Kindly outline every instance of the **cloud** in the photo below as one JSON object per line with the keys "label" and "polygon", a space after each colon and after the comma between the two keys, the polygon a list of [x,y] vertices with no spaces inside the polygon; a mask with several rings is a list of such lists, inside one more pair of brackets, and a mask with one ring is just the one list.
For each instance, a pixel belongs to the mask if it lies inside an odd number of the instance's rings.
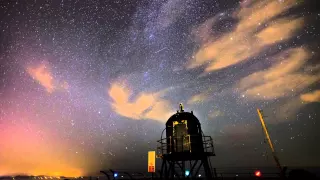
{"label": "cloud", "polygon": [[320,90],[316,90],[310,93],[303,94],[300,96],[301,100],[302,100],[306,102],[320,102]]}
{"label": "cloud", "polygon": [[213,110],[209,112],[208,117],[210,119],[214,119],[218,117],[224,116],[224,113],[222,111],[218,110]]}
{"label": "cloud", "polygon": [[157,21],[159,26],[164,29],[165,28],[169,27],[172,24],[176,22],[179,17],[181,17],[187,6],[185,6],[189,3],[185,1],[187,0],[168,0],[167,2],[162,5],[159,12]]}
{"label": "cloud", "polygon": [[[291,98],[277,105],[276,106],[275,112],[271,113],[272,112],[268,113],[272,117],[268,118],[268,123],[273,123],[275,124],[287,121],[294,120],[297,118],[296,113],[297,112],[306,105],[305,103],[301,102],[301,100],[297,97],[293,97],[295,98]],[[272,118],[273,115],[276,118]]]}
{"label": "cloud", "polygon": [[[209,37],[213,35],[215,32],[208,34],[211,27],[213,27],[218,20],[218,16],[208,20],[197,29],[194,31],[197,41],[204,43],[200,49],[199,49],[188,63],[187,68],[195,68],[206,64],[205,74],[206,73],[231,66],[253,57],[263,51],[267,47],[269,46],[291,38],[297,30],[299,30],[303,25],[303,18],[277,18],[277,16],[296,5],[296,0],[288,0],[281,2],[274,0],[270,1],[253,2],[249,7],[242,6],[239,11],[234,14],[234,18],[238,18],[239,22],[233,31],[225,33],[218,37],[213,41],[211,41]],[[206,40],[210,40],[211,42],[206,42]]]}
{"label": "cloud", "polygon": [[50,71],[45,64],[40,64],[39,66],[35,67],[29,67],[28,66],[27,71],[31,77],[39,82],[42,86],[46,88],[47,92],[52,93],[54,90],[53,79],[52,75]]}
{"label": "cloud", "polygon": [[146,113],[144,117],[148,119],[151,119],[161,121],[167,121],[170,116],[174,113],[170,107],[170,102],[165,100],[161,100],[157,102],[155,102],[155,103],[151,110]]}
{"label": "cloud", "polygon": [[204,90],[200,93],[193,95],[188,99],[187,104],[191,105],[196,104],[208,102],[212,100],[213,98],[212,99],[212,94],[216,93],[215,90],[216,89],[212,86],[208,88],[209,89]]}
{"label": "cloud", "polygon": [[315,74],[315,75],[303,73],[299,71],[306,62],[309,57],[309,53],[306,49],[302,48],[296,48],[283,52],[273,58],[279,61],[274,65],[269,68],[269,69],[256,72],[240,80],[236,87],[245,95],[252,99],[258,100],[260,99],[269,100],[288,96],[294,92],[299,91],[317,82],[320,78],[320,74]]}
{"label": "cloud", "polygon": [[199,93],[201,94],[197,94],[191,97],[187,102],[187,104],[196,104],[205,102],[209,100],[209,97],[207,93]]}
{"label": "cloud", "polygon": [[150,119],[160,121],[166,121],[173,113],[172,109],[170,106],[170,102],[159,97],[163,94],[163,90],[155,93],[145,93],[141,92],[135,99],[133,102],[129,102],[129,98],[132,92],[125,86],[118,83],[114,83],[108,91],[109,96],[113,99],[112,106],[115,112],[116,112],[120,115],[130,118],[138,120],[146,119]]}
{"label": "cloud", "polygon": [[307,72],[313,72],[320,71],[320,64],[315,65],[309,66],[308,66],[304,68],[304,71]]}
{"label": "cloud", "polygon": [[223,127],[221,132],[224,134],[233,135],[238,136],[244,134],[248,134],[256,131],[257,130],[255,126],[254,128],[254,125],[246,124],[240,124],[236,125],[234,124],[232,125],[227,125]]}
{"label": "cloud", "polygon": [[[219,128],[220,130],[215,135],[215,144],[219,144],[220,145],[224,144],[233,145],[243,145],[244,142],[248,142],[248,137],[250,140],[250,137],[259,135],[259,132],[261,135],[263,139],[263,134],[261,128],[261,126],[256,124],[243,124],[239,123],[241,124],[233,124],[225,125]],[[259,121],[258,118],[257,121]]]}
{"label": "cloud", "polygon": [[54,78],[51,71],[50,70],[49,66],[44,63],[43,63],[36,66],[30,66],[26,68],[26,70],[31,77],[35,80],[39,82],[39,84],[43,86],[49,94],[55,91],[56,90],[63,90],[68,89],[68,84],[65,80],[63,83],[57,83]]}

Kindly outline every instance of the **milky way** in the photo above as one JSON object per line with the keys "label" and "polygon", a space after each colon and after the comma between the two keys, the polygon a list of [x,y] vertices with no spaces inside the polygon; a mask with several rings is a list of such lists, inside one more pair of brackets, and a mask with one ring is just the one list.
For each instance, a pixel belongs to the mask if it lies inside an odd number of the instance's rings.
{"label": "milky way", "polygon": [[281,162],[288,166],[318,166],[320,161],[318,137],[319,117],[320,103],[319,25],[320,15],[315,9],[315,1],[279,0],[210,1],[182,0],[119,1],[77,0],[45,0],[0,2],[0,175],[22,173],[36,175],[42,174],[75,176],[98,172],[102,169],[112,168],[146,170],[147,151],[155,149],[166,121],[178,108],[178,103],[184,103],[186,111],[193,110],[202,123],[204,133],[213,136],[217,157],[212,158],[214,167],[247,166],[274,166],[262,133],[256,109],[263,109],[269,129]]}

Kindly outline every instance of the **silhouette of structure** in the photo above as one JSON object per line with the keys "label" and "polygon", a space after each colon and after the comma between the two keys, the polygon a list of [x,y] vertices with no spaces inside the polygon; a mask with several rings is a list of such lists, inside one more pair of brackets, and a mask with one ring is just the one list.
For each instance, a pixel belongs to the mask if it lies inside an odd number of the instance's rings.
{"label": "silhouette of structure", "polygon": [[[201,129],[201,125],[199,121],[192,111],[190,112],[185,112],[181,103],[180,106],[180,111],[170,117],[166,123],[166,127],[163,131],[161,135],[161,139],[158,141],[159,145],[157,149],[158,151],[158,157],[162,159],[161,171],[160,172],[160,179],[174,179],[175,177],[181,179],[186,178],[205,177],[207,179],[212,179],[213,177],[212,169],[210,161],[210,157],[215,155],[214,151],[212,137],[204,135]],[[205,174],[203,175],[199,174],[200,169],[204,170]],[[166,133],[166,137],[163,138],[164,130]]]}
{"label": "silhouette of structure", "polygon": [[303,169],[295,169],[291,171],[290,172],[288,178],[289,179],[309,179],[307,180],[317,179],[316,175]]}

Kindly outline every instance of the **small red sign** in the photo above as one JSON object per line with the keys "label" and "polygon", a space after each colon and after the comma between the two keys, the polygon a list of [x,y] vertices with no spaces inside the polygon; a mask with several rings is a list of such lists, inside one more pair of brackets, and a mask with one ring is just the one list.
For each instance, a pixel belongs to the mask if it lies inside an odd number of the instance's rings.
{"label": "small red sign", "polygon": [[149,166],[149,168],[148,172],[155,172],[155,167],[153,166]]}

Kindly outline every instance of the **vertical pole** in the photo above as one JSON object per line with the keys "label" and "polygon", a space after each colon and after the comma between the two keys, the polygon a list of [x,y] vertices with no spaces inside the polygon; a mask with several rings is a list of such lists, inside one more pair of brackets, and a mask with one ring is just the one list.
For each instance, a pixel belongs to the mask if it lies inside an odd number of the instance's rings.
{"label": "vertical pole", "polygon": [[[166,162],[164,158],[162,161],[162,164],[160,172],[160,179],[162,180],[163,176],[163,172],[165,167],[165,162]],[[165,168],[165,170],[166,170],[166,169]]]}
{"label": "vertical pole", "polygon": [[191,138],[189,133],[188,137],[189,143],[188,141],[189,150],[190,154],[192,152],[191,145]]}
{"label": "vertical pole", "polygon": [[274,151],[275,153],[274,147],[272,143],[268,132],[265,124],[264,121],[262,114],[260,110],[261,109],[257,109],[258,114],[262,125],[264,131],[270,147],[273,153]]}
{"label": "vertical pole", "polygon": [[208,158],[207,157],[203,157],[202,161],[203,163],[204,168],[206,176],[206,178],[207,180],[211,180],[212,178],[212,176],[210,168],[208,161]]}
{"label": "vertical pole", "polygon": [[273,157],[275,161],[277,166],[280,170],[280,174],[282,178],[284,176],[282,167],[281,166],[279,160],[276,155],[275,152],[275,150],[270,137],[266,126],[264,121],[262,113],[260,109],[257,109],[257,110],[260,120],[261,123],[266,137],[269,145],[272,151]]}
{"label": "vertical pole", "polygon": [[172,153],[173,152],[172,149],[172,138],[173,137],[169,136],[169,141],[170,143],[169,148],[170,146],[170,151],[168,152]]}
{"label": "vertical pole", "polygon": [[170,167],[171,173],[170,171],[171,174],[171,178],[174,179],[175,173],[175,162],[177,161],[171,161],[170,163]]}
{"label": "vertical pole", "polygon": [[214,170],[214,177],[217,177],[217,172],[215,167]]}
{"label": "vertical pole", "polygon": [[190,175],[188,175],[192,178],[190,179],[193,179],[193,174],[191,169],[192,167],[192,160],[190,158],[189,163],[189,169]]}
{"label": "vertical pole", "polygon": [[165,164],[165,179],[167,180],[168,178],[168,173],[169,175],[167,165],[167,162],[164,158]]}
{"label": "vertical pole", "polygon": [[185,161],[182,161],[182,177],[185,177],[185,170],[186,172],[185,165]]}

